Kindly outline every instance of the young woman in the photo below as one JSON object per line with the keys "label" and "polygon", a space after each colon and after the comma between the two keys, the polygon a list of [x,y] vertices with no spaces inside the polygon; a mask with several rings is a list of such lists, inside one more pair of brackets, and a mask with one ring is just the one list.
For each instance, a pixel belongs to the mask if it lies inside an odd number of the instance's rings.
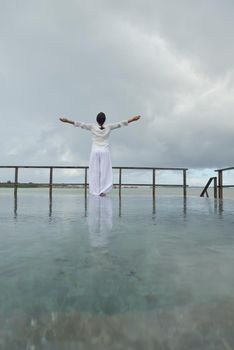
{"label": "young woman", "polygon": [[106,196],[104,195],[111,190],[113,182],[112,166],[109,145],[109,136],[111,131],[120,127],[125,126],[132,122],[140,119],[140,116],[134,116],[130,119],[121,121],[113,124],[109,124],[105,125],[106,115],[101,111],[96,118],[97,123],[89,124],[77,121],[70,120],[66,118],[60,118],[60,121],[71,124],[77,127],[91,131],[92,135],[92,148],[90,156],[89,165],[89,192],[94,195]]}

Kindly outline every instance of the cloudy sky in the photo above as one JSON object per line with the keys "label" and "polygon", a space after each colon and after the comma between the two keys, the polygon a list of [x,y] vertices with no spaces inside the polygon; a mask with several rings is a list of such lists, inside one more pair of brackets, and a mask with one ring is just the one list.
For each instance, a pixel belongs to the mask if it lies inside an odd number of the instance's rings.
{"label": "cloudy sky", "polygon": [[[234,48],[233,43],[234,23],[233,19],[234,2],[230,0],[126,0],[122,1],[106,0],[0,0],[0,110],[1,116],[0,165],[87,165],[91,143],[89,132],[59,122],[58,117],[63,116],[91,123],[98,112],[105,111],[109,122],[121,120],[140,113],[143,118],[138,122],[113,132],[111,140],[113,165],[173,167],[189,167],[189,184],[203,184],[216,168],[234,165]],[[2,171],[1,179],[9,174]],[[69,178],[75,174],[65,173]]]}

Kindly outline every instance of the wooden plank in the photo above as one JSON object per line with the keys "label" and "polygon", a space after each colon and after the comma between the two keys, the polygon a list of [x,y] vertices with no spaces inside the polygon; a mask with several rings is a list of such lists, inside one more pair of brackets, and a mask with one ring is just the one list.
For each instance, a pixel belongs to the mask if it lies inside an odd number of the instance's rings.
{"label": "wooden plank", "polygon": [[[48,187],[48,183],[40,183],[26,182],[28,183],[20,182],[22,183],[18,183],[18,187],[24,187],[29,186],[27,187],[34,186],[39,186]],[[151,182],[147,184],[141,183],[121,183],[122,186],[137,187],[153,187]],[[79,182],[81,183],[53,183],[53,187],[58,186],[64,187],[69,186],[84,186],[84,182]],[[184,186],[181,184],[156,184],[155,187],[169,187],[180,188]],[[0,183],[0,187],[5,187],[5,185],[9,185],[9,187],[10,187],[14,186],[14,182],[9,183],[5,182],[4,183]],[[234,185],[225,185],[222,187],[234,187]],[[114,183],[113,186],[119,186],[119,181],[118,183]],[[188,189],[189,186],[190,185],[186,185]]]}
{"label": "wooden plank", "polygon": [[204,197],[204,194],[206,194],[208,198],[208,194],[207,190],[209,187],[211,183],[214,178],[215,177],[212,177],[210,178],[209,179],[202,192],[200,195],[200,197]]}
{"label": "wooden plank", "polygon": [[234,170],[234,167],[225,167],[227,168],[216,169],[215,172],[224,171],[230,170]]}
{"label": "wooden plank", "polygon": [[[181,168],[173,167],[169,168],[167,167],[127,167],[121,166],[122,169],[136,170],[140,169],[138,170],[153,170],[151,169],[160,170],[167,170],[171,171],[176,170],[188,170],[188,168]],[[118,169],[121,167],[111,167],[114,169]]]}
{"label": "wooden plank", "polygon": [[41,165],[35,166],[37,165],[27,166],[16,165],[10,166],[4,166],[0,165],[0,168],[4,168],[9,169],[17,167],[19,168],[26,169],[48,169],[52,167],[52,168],[57,169],[84,169],[88,167],[86,166],[56,166],[52,165],[46,166],[39,166]]}
{"label": "wooden plank", "polygon": [[[38,165],[26,166],[18,165],[6,166],[0,165],[0,168],[9,168],[7,169],[18,167],[18,168],[31,169],[48,169],[52,167],[52,168],[57,169],[82,169],[89,168],[86,166],[58,166],[52,165],[46,166]],[[120,169],[139,170],[153,170],[151,169],[160,170],[167,170],[171,171],[178,170],[188,170],[188,168],[184,168],[170,167],[172,168],[164,167],[124,167],[120,166],[122,167],[112,167],[113,169],[117,169],[122,168]]]}

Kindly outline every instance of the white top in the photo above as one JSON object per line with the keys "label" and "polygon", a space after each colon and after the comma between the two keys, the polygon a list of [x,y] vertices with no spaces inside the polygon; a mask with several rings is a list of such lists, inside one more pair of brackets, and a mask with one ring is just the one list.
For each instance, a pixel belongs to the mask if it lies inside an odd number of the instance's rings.
{"label": "white top", "polygon": [[109,144],[108,140],[109,138],[110,132],[114,129],[120,128],[120,127],[129,125],[127,120],[124,120],[113,124],[107,124],[103,125],[104,129],[100,129],[100,125],[96,123],[97,124],[89,124],[77,121],[74,122],[74,126],[77,127],[91,131],[92,135],[92,139],[93,145],[102,146],[108,146]]}

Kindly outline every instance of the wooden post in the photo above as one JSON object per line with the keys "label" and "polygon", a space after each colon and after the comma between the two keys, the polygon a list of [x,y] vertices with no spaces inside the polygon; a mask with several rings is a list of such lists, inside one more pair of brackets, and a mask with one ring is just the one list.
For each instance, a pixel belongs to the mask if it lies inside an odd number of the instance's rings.
{"label": "wooden post", "polygon": [[15,184],[17,187],[18,183],[18,167],[15,167]]}
{"label": "wooden post", "polygon": [[222,170],[218,170],[218,192],[219,196],[218,194],[219,199],[223,199],[223,175]]}
{"label": "wooden post", "polygon": [[119,168],[119,196],[121,196],[121,190],[122,176],[122,168]]}
{"label": "wooden post", "polygon": [[18,174],[19,168],[17,167],[15,167],[15,177],[14,188],[14,192],[15,196],[17,196],[18,182]]}
{"label": "wooden post", "polygon": [[155,175],[156,171],[157,170],[153,169],[152,180],[153,184],[152,185],[153,187],[152,188],[153,200],[155,200]]}
{"label": "wooden post", "polygon": [[50,199],[52,197],[52,193],[53,179],[53,167],[50,167],[50,171],[49,184],[49,189]]}
{"label": "wooden post", "polygon": [[183,173],[183,194],[185,198],[187,194],[187,190],[186,177],[186,171],[184,168]]}
{"label": "wooden post", "polygon": [[87,170],[89,169],[85,168],[85,182],[84,186],[85,192],[85,199],[87,196]]}
{"label": "wooden post", "polygon": [[213,178],[214,182],[214,198],[217,198],[217,177],[215,177]]}

